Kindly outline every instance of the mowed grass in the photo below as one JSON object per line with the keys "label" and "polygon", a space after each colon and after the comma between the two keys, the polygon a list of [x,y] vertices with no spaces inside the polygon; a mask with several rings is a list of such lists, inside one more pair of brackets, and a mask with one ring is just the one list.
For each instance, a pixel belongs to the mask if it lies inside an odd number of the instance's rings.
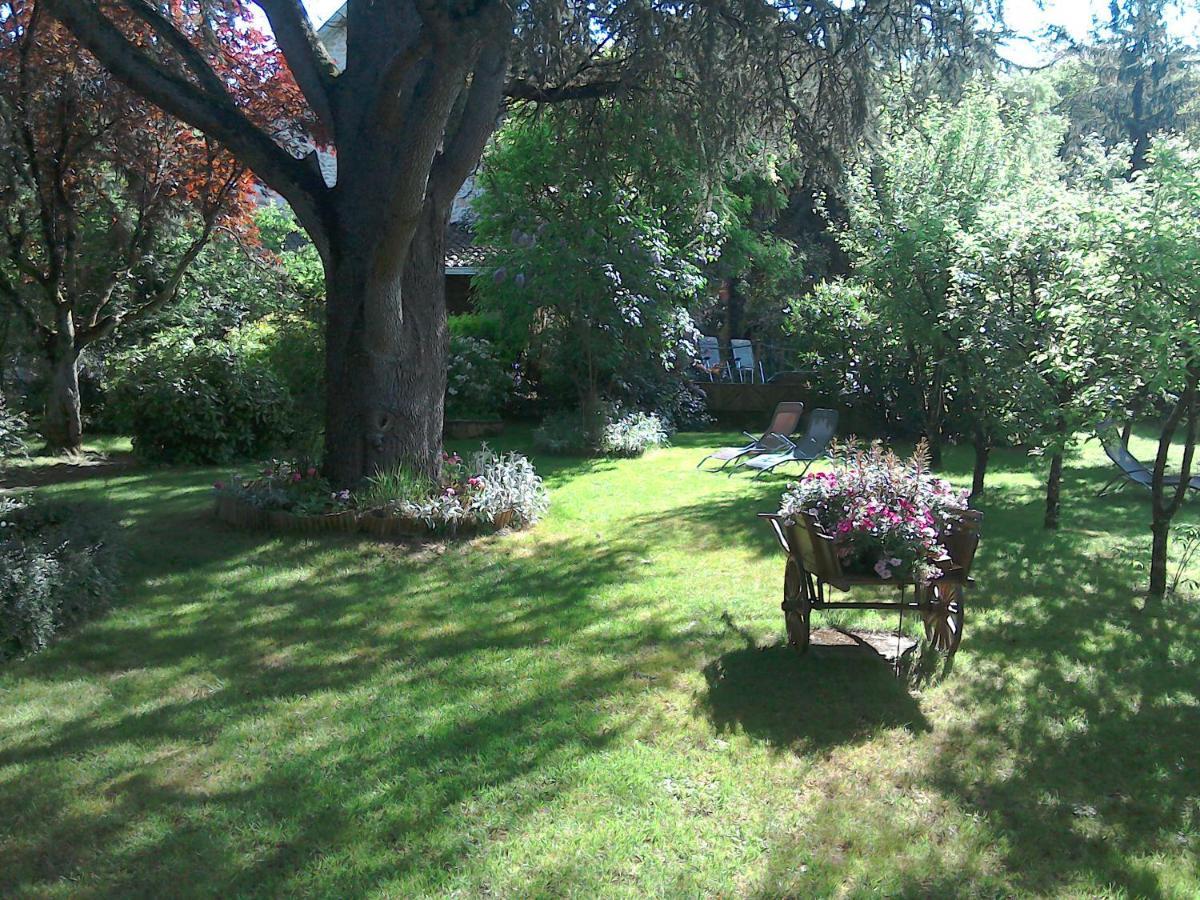
{"label": "mowed grass", "polygon": [[[98,504],[125,528],[127,589],[111,611],[44,653],[0,668],[0,894],[60,896],[783,896],[1196,896],[1200,888],[1200,605],[1187,595],[1145,607],[1149,498],[1137,488],[1096,500],[1110,467],[1093,442],[1069,462],[1062,531],[1041,530],[1041,466],[1018,452],[996,454],[964,642],[951,671],[914,685],[870,658],[799,657],[782,645],[782,554],[754,512],[774,508],[782,483],[694,472],[701,450],[735,436],[681,434],[673,447],[633,461],[535,460],[552,490],[552,512],[535,530],[457,543],[400,548],[347,537],[310,540],[233,531],[210,518],[210,470],[98,469],[87,479],[38,489],[61,498]],[[959,484],[969,480],[970,453],[952,450],[947,470]],[[892,626],[895,619],[817,616],[815,621]]]}

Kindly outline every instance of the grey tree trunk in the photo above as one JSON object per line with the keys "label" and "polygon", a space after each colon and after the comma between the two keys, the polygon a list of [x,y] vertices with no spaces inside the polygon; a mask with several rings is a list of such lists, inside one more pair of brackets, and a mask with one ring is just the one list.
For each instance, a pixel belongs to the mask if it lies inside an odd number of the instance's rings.
{"label": "grey tree trunk", "polygon": [[326,364],[327,394],[325,449],[326,475],[338,486],[354,487],[364,476],[402,464],[416,474],[436,478],[440,473],[447,345],[443,258],[445,215],[426,204],[404,258],[390,258],[389,250],[363,233],[351,233],[336,241],[326,273],[328,295]]}
{"label": "grey tree trunk", "polygon": [[76,345],[73,319],[70,312],[59,315],[58,327],[48,346],[49,379],[46,393],[42,429],[48,450],[55,453],[79,453],[82,449],[82,425],[78,368],[78,349]]}

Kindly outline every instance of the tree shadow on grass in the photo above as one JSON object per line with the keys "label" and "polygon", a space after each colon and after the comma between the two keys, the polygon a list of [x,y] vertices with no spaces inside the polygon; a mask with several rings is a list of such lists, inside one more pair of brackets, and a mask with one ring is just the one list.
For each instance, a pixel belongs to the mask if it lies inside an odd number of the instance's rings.
{"label": "tree shadow on grass", "polygon": [[[0,815],[11,828],[0,842],[4,891],[39,890],[69,877],[111,894],[156,893],[188,885],[204,892],[353,894],[416,870],[425,873],[431,890],[477,849],[481,835],[462,825],[462,804],[482,794],[492,797],[488,828],[519,831],[523,818],[573,786],[570,766],[617,740],[638,712],[633,697],[646,689],[646,678],[682,667],[674,620],[638,614],[636,591],[606,596],[608,586],[636,579],[635,547],[568,538],[529,546],[500,539],[408,555],[352,538],[309,541],[232,531],[217,524],[196,503],[199,475],[191,472],[153,488],[135,478],[114,486],[112,503],[130,523],[129,540],[135,549],[129,604],[74,639],[18,664],[20,683],[40,697],[20,733],[6,736],[0,754]],[[55,703],[74,695],[84,683],[89,700]]]}
{"label": "tree shadow on grass", "polygon": [[[1002,840],[1007,868],[1022,889],[1053,893],[1081,883],[1099,890],[1120,889],[1138,897],[1169,894],[1147,859],[1157,853],[1178,854],[1182,845],[1197,849],[1195,822],[1200,796],[1200,717],[1195,713],[1200,675],[1200,607],[1180,601],[1144,605],[1142,575],[1130,562],[1148,551],[1147,517],[1112,513],[1116,498],[1095,498],[1093,489],[1109,477],[1103,467],[1074,470],[1059,532],[1041,529],[1041,497],[1020,493],[987,498],[985,527],[1007,538],[981,551],[980,588],[988,614],[969,621],[964,645],[969,644],[973,667],[952,685],[956,702],[973,710],[969,722],[953,730],[932,767],[934,786],[980,812]],[[1102,540],[1100,551],[1084,549],[1091,538]]]}

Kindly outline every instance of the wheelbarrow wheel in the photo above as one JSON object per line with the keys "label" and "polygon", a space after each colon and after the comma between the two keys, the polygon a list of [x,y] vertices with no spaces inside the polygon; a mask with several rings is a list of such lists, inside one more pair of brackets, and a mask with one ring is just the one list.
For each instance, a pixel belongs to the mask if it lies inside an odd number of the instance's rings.
{"label": "wheelbarrow wheel", "polygon": [[788,644],[798,652],[803,653],[809,648],[811,603],[804,576],[794,558],[789,557],[785,571],[784,601],[781,605],[784,612]]}
{"label": "wheelbarrow wheel", "polygon": [[951,655],[956,652],[961,641],[964,623],[964,584],[953,582],[936,582],[929,587],[928,605],[922,612],[927,640],[938,651]]}

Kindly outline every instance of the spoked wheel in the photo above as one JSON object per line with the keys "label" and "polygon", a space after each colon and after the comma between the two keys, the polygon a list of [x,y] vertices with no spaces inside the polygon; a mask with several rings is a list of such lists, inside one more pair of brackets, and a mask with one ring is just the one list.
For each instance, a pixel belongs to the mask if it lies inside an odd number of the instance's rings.
{"label": "spoked wheel", "polygon": [[922,612],[927,640],[937,651],[953,655],[956,651],[961,641],[964,622],[964,587],[961,583],[937,582],[929,586],[929,605]]}
{"label": "spoked wheel", "polygon": [[784,612],[788,642],[796,651],[803,653],[809,648],[811,603],[806,579],[795,559],[789,556],[785,572],[784,600],[781,606]]}

